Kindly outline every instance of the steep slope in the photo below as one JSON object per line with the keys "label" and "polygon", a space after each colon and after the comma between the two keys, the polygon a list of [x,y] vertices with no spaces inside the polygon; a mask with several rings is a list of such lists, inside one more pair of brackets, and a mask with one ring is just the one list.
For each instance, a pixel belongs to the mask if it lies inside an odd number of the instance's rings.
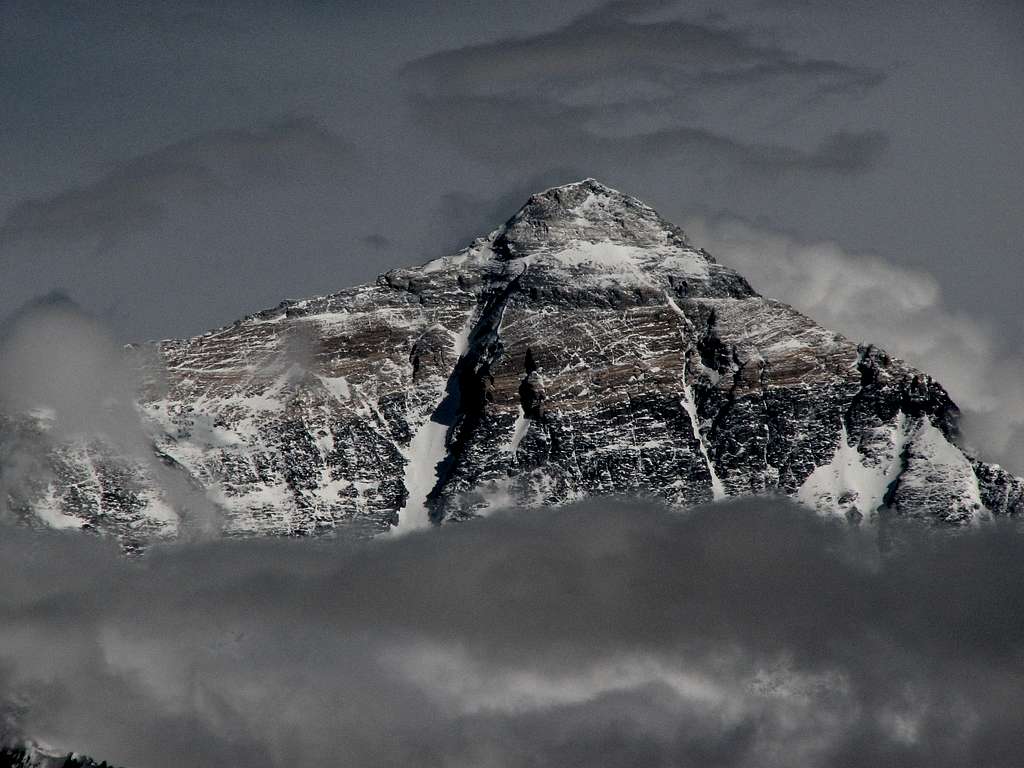
{"label": "steep slope", "polygon": [[[509,222],[456,255],[382,275],[375,284],[278,306],[201,336],[135,349],[148,372],[138,406],[159,460],[113,456],[99,438],[50,445],[33,459],[50,470],[10,497],[24,519],[109,530],[131,546],[177,532],[202,497],[217,507],[228,533],[315,534],[342,526],[369,533],[466,518],[505,503],[554,504],[597,494],[648,494],[679,505],[750,493],[781,490],[820,510],[860,520],[891,514],[956,525],[1024,510],[1024,482],[957,447],[958,410],[938,382],[874,347],[859,345],[823,328],[785,304],[761,297],[737,274],[688,242],[684,233],[641,202],[589,179],[536,194]],[[39,421],[12,419],[5,430],[23,442],[46,431]]]}

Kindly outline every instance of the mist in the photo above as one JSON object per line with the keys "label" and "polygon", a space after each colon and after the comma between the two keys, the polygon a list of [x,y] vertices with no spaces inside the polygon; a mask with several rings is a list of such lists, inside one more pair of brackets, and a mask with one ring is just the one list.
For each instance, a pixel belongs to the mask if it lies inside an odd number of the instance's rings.
{"label": "mist", "polygon": [[47,456],[58,446],[77,445],[87,452],[97,442],[116,452],[123,464],[132,465],[157,487],[178,518],[175,530],[187,538],[215,536],[222,525],[220,510],[184,473],[160,460],[151,427],[143,421],[135,401],[144,375],[159,377],[163,367],[153,355],[148,358],[138,347],[133,353],[120,344],[104,320],[86,311],[61,292],[50,293],[25,304],[0,325],[0,518],[14,519],[10,499],[30,496],[32,487],[51,479],[53,468]]}
{"label": "mist", "polygon": [[1023,625],[1024,538],[1003,525],[952,534],[888,527],[883,551],[878,532],[819,517],[782,500],[757,498],[677,512],[630,499],[593,501],[561,509],[510,510],[466,524],[373,541],[219,541],[159,547],[140,559],[126,561],[112,544],[83,534],[4,529],[0,544],[4,593],[0,598],[0,685],[13,728],[55,747],[75,749],[130,768],[193,765],[313,766],[326,765],[564,766],[577,764],[674,766],[1011,765],[1024,750],[1018,715],[1024,705]]}

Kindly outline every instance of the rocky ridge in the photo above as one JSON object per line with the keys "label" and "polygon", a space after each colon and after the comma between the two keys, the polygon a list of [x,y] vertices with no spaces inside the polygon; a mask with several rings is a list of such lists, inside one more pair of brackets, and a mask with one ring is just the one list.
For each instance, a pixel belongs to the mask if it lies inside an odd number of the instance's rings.
{"label": "rocky ridge", "polygon": [[589,179],[536,194],[504,225],[457,254],[382,275],[375,283],[277,306],[200,336],[132,348],[145,373],[137,410],[152,441],[152,456],[124,456],[97,435],[47,443],[40,419],[8,415],[0,424],[0,444],[34,446],[32,481],[7,487],[8,504],[26,523],[91,528],[119,537],[129,549],[179,534],[198,506],[209,504],[229,534],[312,535],[343,529],[371,534],[469,518],[505,504],[552,505],[591,496],[642,493],[681,506],[752,493],[784,492],[823,512],[869,523],[889,514],[953,526],[1024,511],[1024,482],[958,446],[958,409],[937,381],[879,349],[847,340],[782,303],[760,296],[738,273],[718,263],[644,203]]}
{"label": "rocky ridge", "polygon": [[90,758],[72,753],[62,753],[45,750],[31,744],[22,744],[17,746],[0,747],[0,768],[114,768],[105,761],[97,762]]}

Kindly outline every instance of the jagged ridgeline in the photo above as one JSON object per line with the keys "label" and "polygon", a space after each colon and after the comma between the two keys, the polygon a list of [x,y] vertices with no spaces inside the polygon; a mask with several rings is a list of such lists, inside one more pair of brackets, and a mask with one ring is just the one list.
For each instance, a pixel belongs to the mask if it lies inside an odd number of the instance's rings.
{"label": "jagged ridgeline", "polygon": [[50,754],[31,747],[2,747],[0,751],[0,768],[115,768],[104,761],[98,762],[86,757],[73,754]]}
{"label": "jagged ridgeline", "polygon": [[87,526],[117,537],[129,548],[178,534],[193,505],[215,505],[229,534],[307,535],[345,528],[370,533],[467,518],[504,504],[552,505],[591,496],[643,493],[679,506],[771,490],[789,494],[818,509],[869,523],[884,514],[946,524],[961,524],[1024,510],[1024,482],[966,452],[957,442],[958,409],[938,382],[881,350],[844,339],[786,305],[758,295],[744,278],[689,242],[683,232],[640,201],[589,179],[536,194],[504,225],[457,254],[382,275],[374,284],[277,306],[201,336],[133,347],[147,374],[137,407],[153,445],[149,456],[118,454],[101,434],[47,441],[46,417],[9,414],[3,433],[38,447],[33,455],[39,471],[24,482],[6,486],[11,505],[26,522],[67,527]]}

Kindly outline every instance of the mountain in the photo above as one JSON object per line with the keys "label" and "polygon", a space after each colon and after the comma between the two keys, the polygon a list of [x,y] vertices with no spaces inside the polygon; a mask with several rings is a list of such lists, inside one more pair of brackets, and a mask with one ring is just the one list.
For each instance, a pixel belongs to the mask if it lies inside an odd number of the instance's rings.
{"label": "mountain", "polygon": [[73,753],[54,753],[39,748],[30,744],[17,746],[0,747],[0,768],[114,768],[105,762],[97,762],[87,757],[77,755]]}
{"label": "mountain", "polygon": [[125,456],[99,434],[46,441],[45,416],[8,416],[0,426],[9,444],[28,445],[37,474],[7,489],[11,508],[28,523],[90,528],[117,536],[128,549],[177,534],[209,504],[229,534],[308,535],[344,528],[370,534],[468,518],[504,504],[551,505],[591,496],[646,493],[678,506],[761,492],[784,492],[823,512],[870,523],[887,514],[954,526],[1024,511],[1024,481],[980,460],[958,444],[958,410],[939,382],[874,346],[849,341],[782,303],[760,296],[741,276],[689,242],[684,232],[638,200],[588,179],[535,194],[508,222],[457,254],[379,276],[376,283],[277,306],[197,337],[131,347],[145,374],[136,406],[153,450]]}

